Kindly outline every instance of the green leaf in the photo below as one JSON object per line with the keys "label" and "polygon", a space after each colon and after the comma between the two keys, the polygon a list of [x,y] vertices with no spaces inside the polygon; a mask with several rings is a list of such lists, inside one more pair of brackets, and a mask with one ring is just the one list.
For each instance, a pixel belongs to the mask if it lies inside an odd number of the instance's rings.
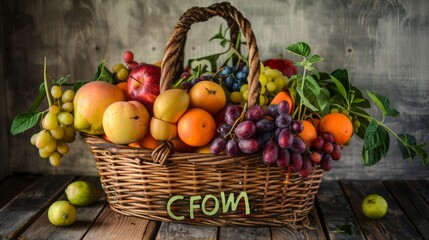
{"label": "green leaf", "polygon": [[426,145],[426,143],[422,144],[416,145],[414,149],[415,149],[417,156],[421,159],[424,164],[429,164],[429,160],[428,155],[425,149]]}
{"label": "green leaf", "polygon": [[[352,117],[360,121],[360,126],[357,131],[356,134],[359,138],[364,139],[367,128],[370,122],[370,115],[365,111],[359,108],[352,106],[350,109],[350,113]],[[362,117],[365,116],[367,117]]]}
{"label": "green leaf", "polygon": [[32,104],[28,112],[35,112],[40,105],[42,103],[46,96],[45,86],[43,82],[39,87],[39,91],[38,95]]}
{"label": "green leaf", "polygon": [[97,69],[96,73],[94,75],[93,80],[96,81],[104,81],[115,84],[116,82],[116,81],[113,75],[105,66],[106,61],[103,60],[98,66]]}
{"label": "green leaf", "polygon": [[16,135],[25,131],[35,126],[38,122],[42,113],[43,112],[27,112],[29,113],[25,113],[17,115],[13,120],[10,131],[12,135]]}
{"label": "green leaf", "polygon": [[213,37],[208,40],[211,41],[215,39],[224,39],[223,31],[222,28],[222,24],[220,24],[219,32],[213,36]]}
{"label": "green leaf", "polygon": [[354,234],[352,233],[352,229],[353,225],[348,224],[346,225],[342,225],[337,227],[334,231],[336,233],[345,233],[350,235]]}
{"label": "green leaf", "polygon": [[318,72],[314,67],[311,66],[307,68],[317,77],[318,80],[320,77],[320,76]]}
{"label": "green leaf", "polygon": [[[407,134],[398,134],[398,137],[403,141],[398,141],[399,145],[399,148],[401,152],[403,160],[404,159],[408,159],[406,158],[414,159],[416,152],[412,151],[412,149],[407,146],[412,145],[416,145],[417,143],[416,139],[413,135]],[[406,145],[403,144],[405,143]]]}
{"label": "green leaf", "polygon": [[224,47],[230,42],[230,41],[226,39],[222,39],[222,41],[220,43],[221,46]]}
{"label": "green leaf", "polygon": [[425,150],[426,143],[420,144],[418,146],[416,139],[413,135],[405,133],[403,134],[398,134],[398,143],[402,156],[403,159],[408,159],[408,158],[412,160],[416,157],[416,155],[421,159],[423,163],[429,163],[427,153]]}
{"label": "green leaf", "polygon": [[310,100],[307,98],[306,97],[302,90],[303,89],[297,88],[296,90],[298,94],[302,101],[303,105],[304,105],[310,109],[312,111],[317,112],[318,110],[318,108],[311,104]]}
{"label": "green leaf", "polygon": [[367,90],[367,94],[372,100],[380,109],[382,111],[383,115],[390,116],[396,116],[400,113],[395,109],[390,107],[390,104],[389,99],[381,95],[375,93],[371,93],[371,92]]}
{"label": "green leaf", "polygon": [[362,92],[357,88],[353,86],[351,86],[351,88],[350,92],[352,92],[354,97],[352,103],[351,101],[351,106],[359,107],[364,108],[370,108],[371,106],[369,100],[363,97]]}
{"label": "green leaf", "polygon": [[307,75],[306,78],[305,87],[315,94],[317,96],[319,96],[320,92],[320,87],[316,81],[312,76]]}
{"label": "green leaf", "polygon": [[317,96],[316,97],[315,93],[307,89],[304,92],[304,94],[310,103],[315,106],[318,110],[316,111],[318,112],[322,115],[324,115],[329,112],[329,107],[328,109],[330,96],[329,93],[329,91],[325,88],[321,88]]}
{"label": "green leaf", "polygon": [[[333,71],[330,76],[333,76],[341,83],[347,94],[348,101],[350,101],[350,97],[351,85],[349,79],[347,70],[343,69],[337,69]],[[338,92],[338,91],[335,86],[332,90]]]}
{"label": "green leaf", "polygon": [[388,151],[390,144],[390,140],[389,135],[385,128],[382,127],[377,121],[373,119],[368,126],[364,138],[364,142],[362,150],[362,158],[365,166],[371,166],[375,164],[380,161],[384,157],[385,157]]}
{"label": "green leaf", "polygon": [[330,75],[331,78],[336,86],[337,89],[340,95],[346,100],[348,100],[348,93],[343,85],[337,78],[332,75]]}
{"label": "green leaf", "polygon": [[90,81],[74,81],[73,86],[74,93],[75,91],[76,93],[78,89]]}
{"label": "green leaf", "polygon": [[61,79],[56,80],[54,84],[56,84],[61,85],[65,83],[70,79],[71,75],[67,75],[60,78]]}
{"label": "green leaf", "polygon": [[307,43],[303,42],[297,42],[297,43],[289,45],[286,49],[288,51],[295,54],[303,57],[307,57],[310,54],[311,50],[310,46]]}
{"label": "green leaf", "polygon": [[314,55],[312,55],[308,61],[311,63],[315,63],[323,60],[324,59],[320,56],[316,54]]}

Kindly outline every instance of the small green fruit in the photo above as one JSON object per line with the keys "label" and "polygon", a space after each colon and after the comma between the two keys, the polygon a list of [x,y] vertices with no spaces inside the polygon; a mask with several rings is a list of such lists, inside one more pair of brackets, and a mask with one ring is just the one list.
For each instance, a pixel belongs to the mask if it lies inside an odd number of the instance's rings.
{"label": "small green fruit", "polygon": [[380,219],[386,215],[388,209],[388,205],[386,200],[381,196],[377,194],[370,194],[365,197],[361,205],[362,211],[364,215],[371,219]]}
{"label": "small green fruit", "polygon": [[48,218],[51,223],[56,226],[68,226],[74,223],[77,215],[75,206],[70,203],[70,202],[64,200],[60,200],[55,202],[49,207],[48,212]]}
{"label": "small green fruit", "polygon": [[79,180],[81,181],[76,181],[69,184],[65,190],[66,195],[68,200],[73,204],[77,206],[87,206],[92,204],[98,200],[101,196],[101,190],[96,187],[90,183],[85,181]]}

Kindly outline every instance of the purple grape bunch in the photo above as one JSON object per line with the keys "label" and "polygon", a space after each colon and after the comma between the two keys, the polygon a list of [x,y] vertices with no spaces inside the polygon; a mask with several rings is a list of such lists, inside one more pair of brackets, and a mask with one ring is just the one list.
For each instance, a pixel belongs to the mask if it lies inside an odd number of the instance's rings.
{"label": "purple grape bunch", "polygon": [[306,143],[297,135],[304,130],[304,126],[300,120],[293,119],[289,112],[290,107],[288,101],[282,101],[278,104],[272,104],[265,108],[259,105],[252,106],[244,113],[242,113],[243,109],[240,105],[228,105],[225,111],[225,123],[219,124],[217,130],[218,134],[209,147],[212,154],[219,154],[224,151],[228,157],[233,157],[243,153],[247,154],[254,153],[258,151],[262,151],[262,161],[269,166],[275,164],[279,167],[285,169],[290,169],[294,172],[298,172],[302,177],[306,177],[310,175],[314,164],[320,164],[321,168],[326,171],[330,170],[332,166],[332,162],[341,159],[341,151],[338,145],[334,142],[332,134],[328,133],[324,133],[315,139],[310,148],[307,148]]}

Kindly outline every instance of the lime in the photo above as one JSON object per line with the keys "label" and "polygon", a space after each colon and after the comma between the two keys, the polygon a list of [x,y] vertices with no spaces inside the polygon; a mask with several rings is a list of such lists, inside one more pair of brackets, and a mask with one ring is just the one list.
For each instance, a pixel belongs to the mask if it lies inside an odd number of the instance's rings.
{"label": "lime", "polygon": [[388,205],[386,200],[381,196],[377,194],[370,194],[365,197],[361,205],[362,211],[364,215],[371,219],[379,219],[383,218],[386,214],[388,209]]}
{"label": "lime", "polygon": [[70,225],[74,223],[76,219],[76,215],[77,215],[75,206],[70,203],[70,202],[64,200],[60,200],[55,202],[49,207],[48,212],[48,218],[51,223],[56,226],[66,226]]}
{"label": "lime", "polygon": [[77,206],[87,206],[92,204],[98,200],[101,196],[101,190],[96,187],[90,183],[82,180],[81,180],[70,183],[65,190],[66,195],[68,200],[73,204]]}

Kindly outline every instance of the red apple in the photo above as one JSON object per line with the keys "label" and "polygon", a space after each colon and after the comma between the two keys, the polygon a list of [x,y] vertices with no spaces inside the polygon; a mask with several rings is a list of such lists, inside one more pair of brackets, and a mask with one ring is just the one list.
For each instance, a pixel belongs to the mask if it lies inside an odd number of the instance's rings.
{"label": "red apple", "polygon": [[153,112],[153,104],[156,98],[160,93],[160,87],[159,89],[161,71],[160,67],[154,65],[148,64],[140,64],[131,71],[129,75],[128,82],[128,92],[130,99],[138,101],[144,105],[148,111],[152,114]]}
{"label": "red apple", "polygon": [[264,66],[267,66],[273,69],[276,69],[282,72],[284,76],[290,77],[298,73],[297,68],[290,59],[269,59],[263,62]]}

